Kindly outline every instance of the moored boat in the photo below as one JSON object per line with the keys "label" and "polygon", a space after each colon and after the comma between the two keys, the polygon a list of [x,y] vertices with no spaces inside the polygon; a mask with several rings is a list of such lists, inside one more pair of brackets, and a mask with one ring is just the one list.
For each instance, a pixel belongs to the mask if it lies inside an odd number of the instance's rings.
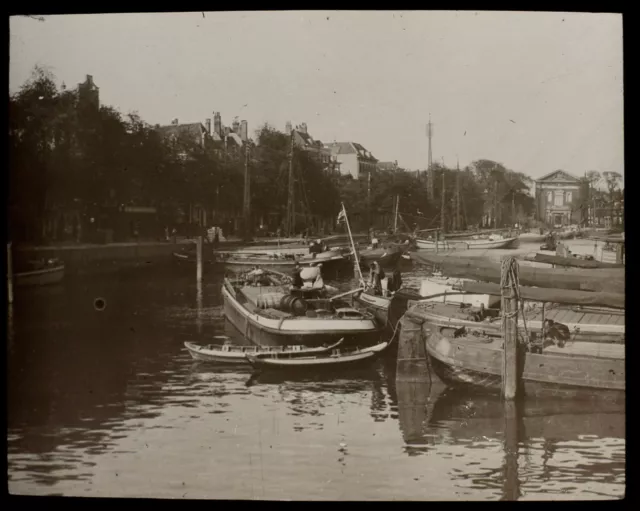
{"label": "moored boat", "polygon": [[250,341],[259,345],[292,345],[301,344],[312,347],[334,342],[343,337],[346,345],[362,345],[371,344],[380,334],[373,315],[356,310],[343,300],[333,299],[322,289],[305,288],[293,290],[282,276],[271,274],[264,269],[261,276],[261,281],[252,280],[242,275],[232,278],[225,278],[222,288],[225,317]]}
{"label": "moored boat", "polygon": [[257,356],[250,354],[245,355],[250,364],[257,369],[271,369],[290,370],[295,369],[299,370],[326,369],[335,370],[341,368],[350,367],[375,360],[391,343],[391,341],[386,341],[373,346],[362,348],[357,347],[352,349],[343,351],[336,349],[327,354],[319,354],[307,356],[296,356],[289,353],[271,353],[261,356]]}
{"label": "moored boat", "polygon": [[184,345],[189,352],[193,359],[203,361],[242,364],[247,363],[246,353],[259,357],[275,353],[289,353],[294,356],[306,356],[313,354],[329,352],[341,345],[344,339],[342,338],[331,345],[312,348],[303,345],[279,346],[234,345],[226,341],[222,344],[210,344],[202,346],[191,342],[185,342]]}
{"label": "moored boat", "polygon": [[[548,312],[545,323],[546,333],[542,335],[543,320],[527,320],[528,332],[546,341],[523,353],[522,378],[526,394],[555,393],[570,393],[576,397],[589,397],[593,390],[618,393],[625,391],[625,370],[624,327],[615,329],[623,332],[617,339],[603,339],[608,330],[616,337],[613,327],[607,324],[609,318],[601,319],[603,314],[574,312],[576,320],[554,321]],[[450,385],[475,387],[494,392],[499,392],[502,384],[503,344],[499,316],[488,322],[478,316],[479,310],[465,310],[453,304],[419,303],[406,312],[406,318],[422,324],[425,346],[432,367],[441,380]],[[581,327],[579,334],[568,325],[572,321]],[[518,333],[522,337],[524,323],[519,323]],[[559,342],[547,342],[554,334]],[[567,309],[559,308],[557,313],[568,313]],[[558,327],[555,333],[551,332],[554,324]],[[591,321],[586,317],[593,314]]]}
{"label": "moored boat", "polygon": [[323,272],[333,272],[349,265],[344,264],[349,261],[339,252],[331,250],[314,255],[310,254],[303,256],[296,256],[292,254],[274,254],[270,255],[240,254],[220,254],[216,255],[217,262],[224,264],[225,268],[235,271],[246,271],[251,268],[258,267],[287,272],[291,272],[297,263],[302,267],[309,267],[322,263]]}
{"label": "moored boat", "polygon": [[48,259],[50,260],[30,261],[21,267],[13,275],[13,279],[16,286],[34,286],[54,284],[62,281],[65,274],[65,264],[56,259]]}
{"label": "moored boat", "polygon": [[360,259],[360,265],[369,267],[374,262],[378,262],[382,268],[392,268],[400,261],[401,257],[405,251],[398,246],[390,246],[387,248],[368,248],[357,251]]}

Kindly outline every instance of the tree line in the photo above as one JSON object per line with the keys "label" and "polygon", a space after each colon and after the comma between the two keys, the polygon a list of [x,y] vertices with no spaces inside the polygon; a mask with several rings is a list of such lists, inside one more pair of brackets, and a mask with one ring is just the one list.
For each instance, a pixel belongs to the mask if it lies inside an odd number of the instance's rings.
{"label": "tree line", "polygon": [[246,150],[229,153],[199,143],[188,135],[168,139],[136,113],[122,114],[113,107],[84,105],[76,92],[57,85],[55,77],[45,69],[37,67],[30,78],[9,100],[10,187],[9,200],[10,234],[14,240],[45,242],[55,239],[67,212],[87,231],[87,219],[99,218],[104,209],[127,205],[155,206],[162,225],[173,225],[190,204],[201,204],[210,210],[208,225],[221,225],[221,219],[243,218],[244,178],[247,167],[250,177],[250,222],[240,226],[250,233],[283,231],[286,223],[290,171],[293,175],[294,232],[325,234],[345,228],[335,223],[341,204],[345,203],[353,230],[390,229],[395,223],[395,203],[399,196],[398,227],[404,231],[441,226],[443,212],[445,230],[450,231],[485,225],[501,227],[524,221],[535,213],[535,202],[528,192],[532,182],[529,177],[490,160],[477,160],[459,170],[436,164],[432,167],[434,198],[429,200],[426,173],[402,169],[378,170],[357,180],[326,169],[326,165],[311,152],[291,149],[291,137],[266,123],[260,127]]}

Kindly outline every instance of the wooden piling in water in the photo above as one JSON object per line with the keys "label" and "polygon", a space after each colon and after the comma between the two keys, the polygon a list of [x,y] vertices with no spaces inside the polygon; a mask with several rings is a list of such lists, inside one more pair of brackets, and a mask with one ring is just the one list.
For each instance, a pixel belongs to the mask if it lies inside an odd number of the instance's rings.
{"label": "wooden piling in water", "polygon": [[10,241],[7,245],[7,275],[8,297],[8,303],[11,304],[13,303],[13,275],[12,252],[12,244]]}
{"label": "wooden piling in water", "polygon": [[203,266],[202,268],[203,262],[203,236],[197,236],[197,247],[196,251],[197,263],[197,282],[201,282],[202,280]]}
{"label": "wooden piling in water", "polygon": [[422,333],[422,324],[416,322],[410,319],[405,315],[400,321],[400,331],[398,341],[396,376],[396,381],[423,383],[430,382],[431,378],[429,368],[424,340]]}
{"label": "wooden piling in water", "polygon": [[504,398],[508,400],[515,399],[518,388],[518,351],[517,328],[517,300],[515,294],[513,278],[511,270],[513,264],[516,272],[518,264],[514,257],[508,256],[503,258],[502,271],[502,293],[501,300],[503,319],[502,325],[503,333],[503,360],[502,393]]}

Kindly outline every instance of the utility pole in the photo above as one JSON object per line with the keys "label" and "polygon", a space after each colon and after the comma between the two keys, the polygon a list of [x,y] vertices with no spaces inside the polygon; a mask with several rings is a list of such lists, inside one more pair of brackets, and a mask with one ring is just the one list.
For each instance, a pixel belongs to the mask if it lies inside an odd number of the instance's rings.
{"label": "utility pole", "polygon": [[442,172],[442,187],[441,210],[441,232],[444,234],[446,226],[445,223],[445,199],[446,195],[445,186],[445,171],[443,167]]}
{"label": "utility pole", "polygon": [[428,164],[427,171],[428,197],[431,202],[434,197],[434,179],[432,165],[432,146],[433,126],[431,122],[430,112],[429,114],[429,122],[427,126],[428,148]]}
{"label": "utility pole", "polygon": [[245,164],[244,187],[244,199],[243,203],[244,223],[245,238],[249,237],[251,233],[251,223],[250,216],[251,218],[250,201],[250,186],[249,163],[249,146],[248,142],[245,142]]}
{"label": "utility pole", "polygon": [[460,182],[460,175],[459,162],[459,158],[457,159],[456,182],[455,205],[456,210],[455,217],[455,230],[461,230],[460,213],[460,188],[459,190]]}
{"label": "utility pole", "polygon": [[368,221],[368,228],[371,229],[371,170],[369,170],[367,174],[367,205],[368,209],[367,213]]}
{"label": "utility pole", "polygon": [[288,195],[286,228],[288,237],[291,237],[295,228],[295,218],[294,195],[294,187],[293,164],[294,136],[294,131],[292,130],[290,134],[291,140],[290,152],[289,167]]}
{"label": "utility pole", "polygon": [[515,191],[516,190],[512,189],[512,221],[513,227],[515,227],[516,219],[515,200]]}
{"label": "utility pole", "polygon": [[497,222],[498,206],[498,202],[497,198],[498,194],[498,183],[496,179],[494,182],[494,194],[493,192],[494,198],[494,229],[497,229]]}

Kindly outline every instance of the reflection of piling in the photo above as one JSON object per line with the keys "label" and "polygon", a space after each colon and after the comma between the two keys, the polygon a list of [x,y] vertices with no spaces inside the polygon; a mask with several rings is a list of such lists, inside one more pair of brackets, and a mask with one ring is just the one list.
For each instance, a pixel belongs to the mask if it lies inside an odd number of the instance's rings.
{"label": "reflection of piling", "polygon": [[[406,313],[400,321],[400,332],[398,342],[396,381],[403,382],[430,382],[430,376],[425,345],[422,333],[422,324],[416,320],[408,318]],[[411,300],[407,306],[411,307]]]}
{"label": "reflection of piling", "polygon": [[203,266],[202,268],[203,263],[202,258],[203,260],[203,237],[198,235],[197,240],[196,254],[197,260],[197,282],[201,282],[202,280]]}
{"label": "reflection of piling", "polygon": [[510,400],[516,397],[518,386],[518,360],[517,353],[518,349],[517,332],[517,301],[515,293],[516,282],[514,282],[514,276],[517,275],[518,267],[517,261],[512,256],[507,256],[503,259],[501,271],[502,303],[502,308],[503,320],[502,324],[503,334],[503,371],[502,392],[505,399]]}
{"label": "reflection of piling", "polygon": [[7,245],[7,275],[8,297],[8,303],[11,304],[13,303],[13,276],[12,253],[12,244],[10,241]]}
{"label": "reflection of piling", "polygon": [[503,495],[501,500],[510,501],[517,501],[520,495],[520,483],[518,475],[518,452],[520,420],[516,402],[510,400],[503,403],[504,407],[504,453],[505,455],[504,460]]}
{"label": "reflection of piling", "polygon": [[404,440],[407,444],[420,443],[423,441],[427,427],[428,415],[428,406],[431,389],[431,384],[427,382],[403,381],[397,381],[396,388],[397,402],[399,421]]}

